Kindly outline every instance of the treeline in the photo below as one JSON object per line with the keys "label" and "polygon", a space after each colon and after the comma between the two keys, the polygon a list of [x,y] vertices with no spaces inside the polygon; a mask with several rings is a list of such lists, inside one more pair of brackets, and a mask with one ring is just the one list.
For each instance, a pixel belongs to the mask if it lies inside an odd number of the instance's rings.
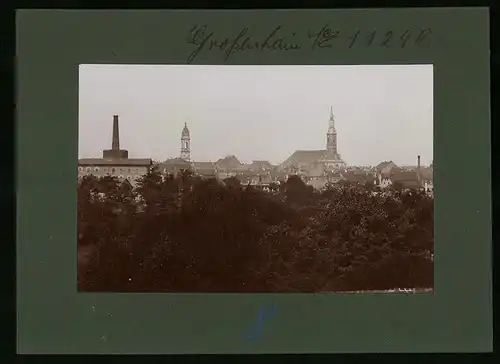
{"label": "treeline", "polygon": [[156,169],[152,169],[134,188],[111,177],[85,177],[78,186],[78,250],[90,250],[87,263],[79,262],[78,285],[81,291],[136,292],[309,292],[407,288],[428,288],[433,286],[433,255],[434,235],[433,199],[420,192],[375,191],[373,186],[339,182],[318,191],[303,183],[299,177],[293,176],[270,192],[264,192],[248,186],[241,186],[237,179],[231,178],[221,183],[214,179],[204,180],[186,173],[164,179]]}

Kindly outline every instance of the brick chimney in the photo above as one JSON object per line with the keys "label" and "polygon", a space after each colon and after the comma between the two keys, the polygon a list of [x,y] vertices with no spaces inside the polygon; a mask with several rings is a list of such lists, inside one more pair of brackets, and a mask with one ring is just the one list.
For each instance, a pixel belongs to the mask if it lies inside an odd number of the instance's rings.
{"label": "brick chimney", "polygon": [[112,144],[111,149],[103,150],[103,159],[128,159],[128,150],[120,149],[119,134],[119,122],[118,115],[113,115],[112,138]]}
{"label": "brick chimney", "polygon": [[118,150],[120,149],[119,138],[119,120],[118,115],[113,115],[113,120],[112,139],[112,150]]}

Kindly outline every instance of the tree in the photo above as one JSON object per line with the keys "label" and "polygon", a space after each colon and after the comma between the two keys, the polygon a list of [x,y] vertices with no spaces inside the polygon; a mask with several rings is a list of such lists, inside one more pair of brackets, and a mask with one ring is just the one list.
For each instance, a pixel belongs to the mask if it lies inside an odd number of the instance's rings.
{"label": "tree", "polygon": [[90,246],[96,251],[91,262],[79,267],[79,288],[86,290],[98,291],[197,292],[305,292],[382,289],[400,287],[428,287],[433,285],[433,261],[434,228],[433,199],[418,191],[397,191],[393,188],[378,194],[371,186],[344,181],[328,184],[322,191],[315,191],[297,176],[290,176],[285,183],[273,185],[275,192],[267,193],[249,186],[242,187],[238,179],[230,177],[221,183],[215,179],[202,179],[188,172],[164,176],[154,166],[134,187],[126,181],[120,184],[115,178],[83,178],[78,187],[78,208],[79,246]]}
{"label": "tree", "polygon": [[235,177],[228,177],[223,180],[224,184],[229,188],[241,189],[241,183],[239,179]]}
{"label": "tree", "polygon": [[303,180],[297,175],[291,175],[287,180],[284,186],[285,194],[286,197],[289,202],[297,204],[306,204],[313,193],[313,188],[305,184]]}

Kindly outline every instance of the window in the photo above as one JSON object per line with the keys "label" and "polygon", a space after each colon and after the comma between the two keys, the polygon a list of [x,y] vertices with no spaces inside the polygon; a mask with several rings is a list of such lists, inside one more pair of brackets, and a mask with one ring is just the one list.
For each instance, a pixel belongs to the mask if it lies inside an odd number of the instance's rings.
{"label": "window", "polygon": [[111,168],[111,172],[114,173],[115,173],[115,168]]}

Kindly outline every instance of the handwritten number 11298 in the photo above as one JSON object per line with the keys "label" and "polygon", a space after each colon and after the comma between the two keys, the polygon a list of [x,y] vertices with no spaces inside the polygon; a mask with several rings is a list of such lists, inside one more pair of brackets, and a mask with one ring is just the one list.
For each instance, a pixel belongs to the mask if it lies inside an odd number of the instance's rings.
{"label": "handwritten number 11298", "polygon": [[312,48],[319,48],[332,47],[332,41],[344,38],[348,41],[348,48],[352,48],[355,46],[362,46],[371,47],[375,46],[382,47],[397,47],[404,48],[410,45],[417,46],[422,46],[432,32],[430,28],[426,28],[418,30],[407,29],[401,32],[397,32],[393,30],[388,30],[382,31],[375,29],[363,32],[358,29],[350,33],[344,33],[342,38],[340,31],[332,31],[328,26],[324,26],[317,34],[311,35],[310,33],[310,38],[314,38]]}
{"label": "handwritten number 11298", "polygon": [[[415,34],[410,28],[399,34],[392,30],[388,30],[384,32],[374,29],[364,36],[364,44],[369,47],[373,45],[377,45],[383,47],[398,46],[402,48],[406,46],[413,40],[414,45],[419,46],[430,33],[430,29],[426,28]],[[351,37],[347,37],[350,41],[349,48],[351,48],[357,43],[361,43],[361,31],[357,29]]]}

